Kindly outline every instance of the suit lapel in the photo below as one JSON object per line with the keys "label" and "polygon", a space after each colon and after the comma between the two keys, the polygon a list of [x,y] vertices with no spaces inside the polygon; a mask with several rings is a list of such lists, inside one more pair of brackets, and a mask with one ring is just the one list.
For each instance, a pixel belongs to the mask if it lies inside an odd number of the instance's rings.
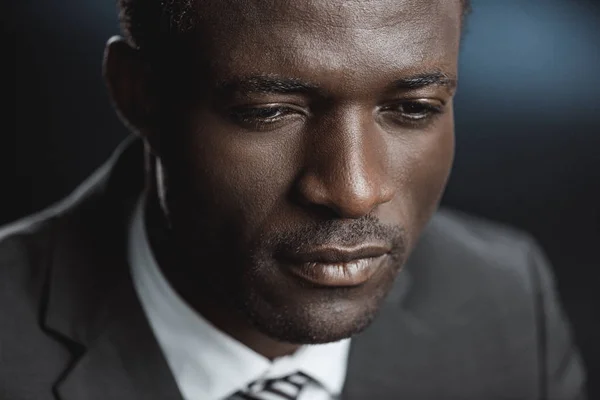
{"label": "suit lapel", "polygon": [[57,209],[52,236],[54,240],[53,253],[50,261],[47,289],[47,308],[43,317],[43,324],[48,332],[67,344],[74,352],[74,361],[55,386],[56,394],[60,400],[102,400],[106,399],[149,400],[154,399],[181,400],[181,396],[165,359],[147,321],[134,289],[127,262],[128,222],[135,202],[143,187],[143,154],[141,142],[128,140],[117,150],[114,157]]}
{"label": "suit lapel", "polygon": [[[102,333],[96,338],[66,376],[57,386],[57,392],[60,400],[94,400],[117,399],[140,400],[183,400],[171,373],[132,288],[130,281],[123,283],[121,293],[107,309],[107,315],[113,316],[107,323]],[[143,365],[139,364],[143,359]]]}

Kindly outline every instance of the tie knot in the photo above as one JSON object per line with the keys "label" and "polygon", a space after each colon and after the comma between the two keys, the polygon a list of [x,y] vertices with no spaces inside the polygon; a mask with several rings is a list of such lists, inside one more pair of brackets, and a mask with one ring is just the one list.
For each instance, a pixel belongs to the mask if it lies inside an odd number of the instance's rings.
{"label": "tie knot", "polygon": [[228,400],[297,400],[300,393],[307,384],[314,379],[301,372],[297,372],[293,374],[278,378],[255,381],[248,385],[246,390],[237,392],[228,398]]}

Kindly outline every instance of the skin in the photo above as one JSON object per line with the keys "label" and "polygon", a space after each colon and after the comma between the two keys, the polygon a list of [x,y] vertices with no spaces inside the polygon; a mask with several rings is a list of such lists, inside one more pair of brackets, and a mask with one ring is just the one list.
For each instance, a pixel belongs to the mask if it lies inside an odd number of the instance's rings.
{"label": "skin", "polygon": [[[185,57],[171,64],[183,71],[175,75],[161,74],[136,50],[119,37],[108,41],[104,72],[119,115],[145,140],[148,158],[147,209],[146,222],[152,247],[161,269],[179,294],[194,308],[217,327],[269,359],[292,353],[301,344],[333,341],[356,334],[368,326],[426,224],[436,210],[450,171],[454,152],[453,99],[456,83],[461,17],[460,1],[419,0],[303,1],[202,1],[199,31],[193,37]],[[376,273],[365,283],[350,287],[315,287],[289,274],[279,254],[289,251],[306,251],[321,246],[355,247],[369,244],[388,249]]]}

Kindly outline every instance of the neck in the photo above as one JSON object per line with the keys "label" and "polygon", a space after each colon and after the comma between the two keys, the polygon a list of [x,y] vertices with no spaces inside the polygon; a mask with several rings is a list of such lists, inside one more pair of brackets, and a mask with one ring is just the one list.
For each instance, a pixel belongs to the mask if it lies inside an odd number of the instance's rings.
{"label": "neck", "polygon": [[294,353],[301,345],[281,342],[259,332],[250,322],[247,316],[243,315],[226,299],[222,299],[218,292],[202,285],[199,281],[214,281],[209,279],[204,280],[189,279],[193,275],[184,266],[197,264],[193,256],[180,256],[184,254],[194,254],[182,249],[178,244],[182,241],[176,240],[176,234],[170,230],[167,215],[161,204],[156,185],[152,185],[147,191],[145,222],[149,243],[159,267],[169,283],[184,301],[188,303],[194,310],[218,329],[270,360]]}

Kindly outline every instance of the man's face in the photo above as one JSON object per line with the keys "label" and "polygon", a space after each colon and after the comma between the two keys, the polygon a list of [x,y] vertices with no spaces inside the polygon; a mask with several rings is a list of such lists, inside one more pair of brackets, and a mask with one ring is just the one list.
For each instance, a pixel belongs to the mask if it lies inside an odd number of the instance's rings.
{"label": "man's face", "polygon": [[185,261],[173,267],[185,272],[188,289],[243,314],[260,331],[274,338],[295,343],[329,342],[354,334],[368,325],[425,225],[437,207],[451,167],[454,141],[452,108],[460,35],[461,9],[459,1],[419,0],[239,1],[203,2],[197,51],[198,67],[190,103],[176,115],[178,129],[160,132],[163,148],[156,149],[161,167],[160,178],[175,237]]}

